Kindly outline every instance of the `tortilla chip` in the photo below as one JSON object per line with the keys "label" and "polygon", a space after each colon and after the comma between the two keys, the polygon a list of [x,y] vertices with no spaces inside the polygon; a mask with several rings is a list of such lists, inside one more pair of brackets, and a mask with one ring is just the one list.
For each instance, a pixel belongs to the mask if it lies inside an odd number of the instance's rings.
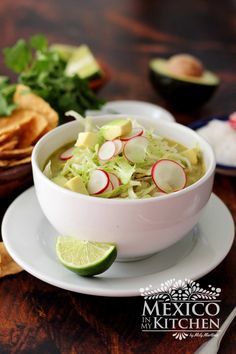
{"label": "tortilla chip", "polygon": [[2,118],[0,120],[0,137],[2,134],[6,134],[10,133],[13,134],[20,130],[21,125],[25,124],[33,118],[31,111],[23,110],[15,110],[11,115],[10,117]]}
{"label": "tortilla chip", "polygon": [[18,139],[17,137],[13,137],[12,139],[8,141],[3,144],[0,144],[0,152],[6,150],[11,150],[15,148],[18,143]]}
{"label": "tortilla chip", "polygon": [[10,132],[6,133],[4,133],[0,135],[0,144],[2,143],[6,143],[4,142],[7,141],[12,135],[12,133]]}
{"label": "tortilla chip", "polygon": [[7,160],[0,160],[0,168],[4,168],[8,167],[8,165],[9,161]]}
{"label": "tortilla chip", "polygon": [[8,142],[18,136],[18,133],[20,129],[20,126],[14,128],[12,127],[10,130],[12,131],[5,132],[2,134],[0,134],[0,145],[4,144]]}
{"label": "tortilla chip", "polygon": [[12,159],[4,160],[0,159],[0,168],[6,168],[20,165],[30,163],[31,161],[31,156],[26,156],[28,157],[25,157],[21,159]]}
{"label": "tortilla chip", "polygon": [[20,160],[11,160],[8,166],[11,167],[20,165],[25,164],[31,162],[31,156],[27,156],[29,157],[26,157]]}
{"label": "tortilla chip", "polygon": [[57,126],[58,120],[58,114],[51,108],[49,104],[40,97],[31,92],[27,86],[22,85],[18,85],[14,97],[14,101],[17,105],[17,110],[16,108],[10,117],[4,117],[0,119],[0,167],[6,168],[28,163],[31,161],[31,153],[34,145],[40,137],[53,128]]}
{"label": "tortilla chip", "polygon": [[28,147],[20,149],[8,150],[0,151],[0,159],[11,159],[22,158],[27,156],[30,155],[33,149],[33,147],[31,146]]}
{"label": "tortilla chip", "polygon": [[33,145],[41,136],[44,131],[48,126],[48,123],[44,116],[40,114],[37,112],[31,111],[32,117],[32,119],[21,126],[19,136],[19,143],[18,147],[20,148],[24,148],[28,146]]}
{"label": "tortilla chip", "polygon": [[15,262],[8,253],[3,242],[0,242],[0,277],[4,277],[4,276],[18,273],[22,271],[23,269],[16,263]]}
{"label": "tortilla chip", "polygon": [[32,92],[29,87],[20,84],[19,86],[18,84],[13,98],[14,103],[16,103],[20,109],[33,110],[41,114],[45,117],[48,122],[48,125],[50,129],[52,129],[56,127],[58,123],[58,115],[56,111],[52,109],[50,105],[44,100],[43,99]]}

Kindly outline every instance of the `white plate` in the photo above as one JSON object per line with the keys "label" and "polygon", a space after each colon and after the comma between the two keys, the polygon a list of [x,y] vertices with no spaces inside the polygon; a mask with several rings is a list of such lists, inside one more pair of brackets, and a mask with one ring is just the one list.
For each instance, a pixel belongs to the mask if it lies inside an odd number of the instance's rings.
{"label": "white plate", "polygon": [[111,113],[131,114],[138,115],[147,116],[151,117],[155,119],[161,119],[172,122],[176,120],[171,113],[159,106],[151,103],[141,101],[129,100],[120,100],[118,101],[112,101],[108,102],[104,105],[100,111],[87,111],[86,114],[91,115],[95,115]]}
{"label": "white plate", "polygon": [[140,287],[145,287],[151,284],[155,287],[159,287],[161,283],[172,278],[179,279],[189,278],[194,280],[206,274],[216,267],[224,258],[230,250],[234,237],[234,223],[231,215],[227,208],[218,197],[212,195],[199,223],[192,232],[179,242],[173,246],[149,258],[135,262],[121,263],[115,262],[109,270],[99,276],[91,278],[83,278],[64,268],[57,259],[55,252],[55,246],[57,233],[45,218],[36,199],[34,188],[32,187],[19,196],[8,209],[3,219],[2,230],[3,240],[9,253],[17,263],[34,276],[46,282],[61,288],[81,293],[102,296],[138,296]]}

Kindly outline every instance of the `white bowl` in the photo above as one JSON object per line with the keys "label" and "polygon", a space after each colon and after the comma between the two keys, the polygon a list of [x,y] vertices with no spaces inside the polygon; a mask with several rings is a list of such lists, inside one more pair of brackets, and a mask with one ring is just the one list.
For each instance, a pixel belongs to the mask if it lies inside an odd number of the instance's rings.
{"label": "white bowl", "polygon": [[[81,124],[75,121],[58,127],[41,138],[33,150],[32,159],[33,174],[37,197],[44,214],[59,234],[73,236],[83,239],[92,240],[100,242],[112,242],[116,244],[118,249],[118,260],[133,260],[142,257],[146,257],[172,245],[186,235],[198,221],[202,211],[209,199],[212,189],[215,167],[215,159],[212,149],[209,144],[189,128],[176,123],[171,123],[140,116],[131,116],[147,128],[153,127],[158,134],[177,141],[190,148],[198,144],[202,151],[206,167],[206,172],[202,178],[192,185],[178,192],[154,198],[138,200],[107,199],[83,195],[64,189],[48,179],[42,172],[46,161],[53,152],[65,144],[75,141],[79,132],[82,128]],[[97,125],[101,125],[110,120],[119,118],[125,115],[110,115],[94,117]]]}

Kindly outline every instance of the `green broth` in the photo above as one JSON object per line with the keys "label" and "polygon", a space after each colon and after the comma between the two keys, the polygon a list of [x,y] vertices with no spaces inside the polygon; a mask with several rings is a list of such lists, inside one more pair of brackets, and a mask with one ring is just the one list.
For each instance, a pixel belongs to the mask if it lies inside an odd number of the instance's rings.
{"label": "green broth", "polygon": [[60,157],[61,154],[68,149],[74,146],[74,142],[72,142],[63,146],[57,150],[49,157],[48,161],[51,161],[52,177],[53,178],[58,176],[58,174],[60,174],[64,166],[66,161],[61,160]]}
{"label": "green broth", "polygon": [[[74,142],[72,142],[63,146],[57,150],[49,157],[48,161],[51,161],[51,170],[52,174],[51,179],[56,183],[64,187],[64,182],[67,181],[76,176],[76,173],[70,167],[65,173],[65,165],[73,162],[69,160],[65,161],[60,159],[60,155],[65,151],[70,148],[74,146]],[[191,168],[188,167],[184,160],[180,162],[184,168],[187,178],[186,186],[191,185],[200,179],[205,173],[205,166],[202,155],[201,151],[198,149],[196,149],[197,153],[197,164],[191,164]],[[170,140],[166,138],[161,138],[161,142],[166,146],[166,152],[161,157],[157,157],[156,161],[160,159],[170,159],[180,163],[176,157],[177,154],[183,154],[188,148],[174,141]],[[154,184],[152,180],[151,173],[146,176],[142,176],[142,173],[135,173],[132,178],[137,181],[146,180],[143,183],[149,184],[150,190]],[[144,162],[140,164],[140,169],[147,169],[151,170],[152,164]],[[126,194],[121,191],[118,195],[112,195],[111,197],[127,198]],[[78,154],[83,153],[84,149],[76,147],[74,151]],[[139,186],[134,186],[133,190],[136,194],[142,188]],[[81,176],[83,180],[86,187],[86,174]],[[148,194],[140,198],[152,197],[152,194]],[[94,163],[98,164],[98,158],[94,157]],[[106,171],[106,163],[102,167]],[[73,157],[71,160],[75,159],[76,163],[76,159]],[[97,168],[102,168],[98,165]],[[156,145],[158,147],[158,140]],[[77,172],[80,174],[80,171]],[[63,176],[62,178],[59,176]]]}

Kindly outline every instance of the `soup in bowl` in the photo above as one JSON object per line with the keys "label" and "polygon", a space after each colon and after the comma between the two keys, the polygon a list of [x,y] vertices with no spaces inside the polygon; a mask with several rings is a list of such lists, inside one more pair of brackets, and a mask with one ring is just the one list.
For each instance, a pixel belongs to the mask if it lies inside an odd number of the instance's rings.
{"label": "soup in bowl", "polygon": [[[84,129],[83,123],[76,121],[64,125],[45,135],[35,146],[32,157],[33,174],[37,197],[44,214],[59,234],[77,237],[84,240],[116,243],[119,260],[134,260],[142,257],[146,257],[172,245],[186,235],[198,221],[211,193],[214,176],[215,160],[211,147],[191,129],[176,123],[171,123],[140,116],[106,115],[94,117],[94,124],[97,128],[93,130],[94,143],[89,147],[83,141],[84,135],[79,135]],[[118,121],[130,126],[126,130],[114,127]],[[117,143],[118,147],[115,153],[114,140],[121,140],[122,144]],[[131,126],[128,122],[136,122],[137,126]],[[123,134],[116,137],[118,131]],[[113,126],[113,130],[108,128]]]}

